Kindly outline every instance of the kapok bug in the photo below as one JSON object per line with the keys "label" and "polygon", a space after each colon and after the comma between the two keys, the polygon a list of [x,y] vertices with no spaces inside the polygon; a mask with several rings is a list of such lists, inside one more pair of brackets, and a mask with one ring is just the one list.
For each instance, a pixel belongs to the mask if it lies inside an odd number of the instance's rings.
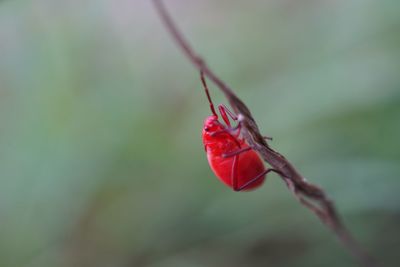
{"label": "kapok bug", "polygon": [[205,119],[202,134],[203,143],[206,152],[209,165],[216,176],[224,183],[235,191],[243,191],[255,189],[262,185],[268,172],[277,171],[270,168],[265,168],[263,163],[259,156],[246,142],[241,136],[241,128],[240,121],[236,127],[232,127],[228,115],[234,121],[238,121],[237,116],[233,113],[224,105],[220,104],[218,107],[221,117],[225,123],[225,125],[220,122],[212,101],[210,95],[203,72],[200,73],[203,86],[209,102],[211,111],[213,115],[209,116]]}

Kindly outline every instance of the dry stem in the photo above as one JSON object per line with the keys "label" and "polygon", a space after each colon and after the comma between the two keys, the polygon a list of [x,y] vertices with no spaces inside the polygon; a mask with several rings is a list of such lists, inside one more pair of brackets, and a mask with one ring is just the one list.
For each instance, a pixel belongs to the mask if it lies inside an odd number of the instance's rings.
{"label": "dry stem", "polygon": [[341,242],[358,261],[361,265],[370,267],[377,266],[375,262],[367,252],[362,249],[341,221],[333,203],[321,188],[308,182],[283,155],[272,149],[260,133],[259,129],[248,108],[234,93],[231,88],[227,85],[214,74],[203,60],[194,51],[183,36],[178,30],[165,8],[161,0],[153,0],[156,8],[163,22],[175,41],[188,59],[192,62],[197,69],[202,72],[222,91],[237,115],[242,126],[244,137],[250,146],[260,154],[264,160],[281,173],[281,177],[287,186],[299,202],[310,210],[328,227],[332,230]]}

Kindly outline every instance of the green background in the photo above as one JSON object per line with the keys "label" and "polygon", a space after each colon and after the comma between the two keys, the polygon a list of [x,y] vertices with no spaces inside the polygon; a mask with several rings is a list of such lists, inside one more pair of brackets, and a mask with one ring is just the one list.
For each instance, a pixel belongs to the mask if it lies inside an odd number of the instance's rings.
{"label": "green background", "polygon": [[[128,0],[98,1],[58,0],[6,1],[0,3],[0,267],[72,267],[144,266],[148,267],[325,266],[356,266],[355,261],[316,217],[296,201],[278,176],[271,174],[262,188],[252,192],[234,193],[224,186],[210,171],[201,140],[202,121],[210,112],[196,71],[175,45],[158,18],[150,1]],[[400,74],[400,0],[337,0],[199,1],[165,0],[166,4],[188,39],[220,77],[227,82],[251,109],[263,133],[275,138],[270,145],[286,156],[308,180],[322,186],[335,202],[348,226],[360,242],[386,266],[398,266],[400,246]],[[215,103],[227,103],[217,88],[210,86]]]}

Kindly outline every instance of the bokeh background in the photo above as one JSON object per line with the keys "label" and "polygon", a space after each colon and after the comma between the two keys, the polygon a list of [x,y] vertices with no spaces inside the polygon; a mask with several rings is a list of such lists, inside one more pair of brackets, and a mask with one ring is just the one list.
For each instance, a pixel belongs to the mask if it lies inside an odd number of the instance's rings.
{"label": "bokeh background", "polygon": [[[300,206],[277,176],[271,173],[263,187],[253,192],[233,193],[214,177],[208,166],[200,136],[203,119],[210,114],[197,72],[177,48],[161,23],[150,1],[128,0],[98,1],[58,0],[6,1],[0,3],[0,267],[88,267],[129,266],[133,267],[356,266],[355,262],[334,237],[309,211]],[[386,266],[398,266],[400,246],[400,33],[400,0],[310,0],[226,1],[165,0],[166,4],[187,37],[209,64],[237,93],[250,107],[263,132],[275,138],[271,145],[289,158],[309,180],[322,186],[335,201],[348,226],[360,242]],[[212,95],[216,103],[226,103],[219,91],[211,85]]]}

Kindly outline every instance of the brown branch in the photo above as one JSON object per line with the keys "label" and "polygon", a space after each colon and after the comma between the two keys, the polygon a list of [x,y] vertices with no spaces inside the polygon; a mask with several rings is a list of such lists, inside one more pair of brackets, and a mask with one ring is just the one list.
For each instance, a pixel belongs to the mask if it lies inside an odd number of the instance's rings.
{"label": "brown branch", "polygon": [[202,59],[190,46],[182,34],[177,28],[165,8],[161,0],[152,0],[163,22],[175,41],[186,56],[198,70],[203,72],[225,95],[236,114],[237,114],[243,130],[243,135],[249,145],[261,155],[263,159],[275,169],[279,171],[281,177],[284,181],[289,189],[300,203],[310,210],[328,227],[332,230],[341,242],[355,258],[359,261],[360,265],[371,267],[377,265],[370,255],[362,249],[343,224],[333,204],[321,188],[308,182],[283,155],[272,149],[260,133],[259,129],[250,111],[247,107],[234,93],[232,89],[216,76]]}

